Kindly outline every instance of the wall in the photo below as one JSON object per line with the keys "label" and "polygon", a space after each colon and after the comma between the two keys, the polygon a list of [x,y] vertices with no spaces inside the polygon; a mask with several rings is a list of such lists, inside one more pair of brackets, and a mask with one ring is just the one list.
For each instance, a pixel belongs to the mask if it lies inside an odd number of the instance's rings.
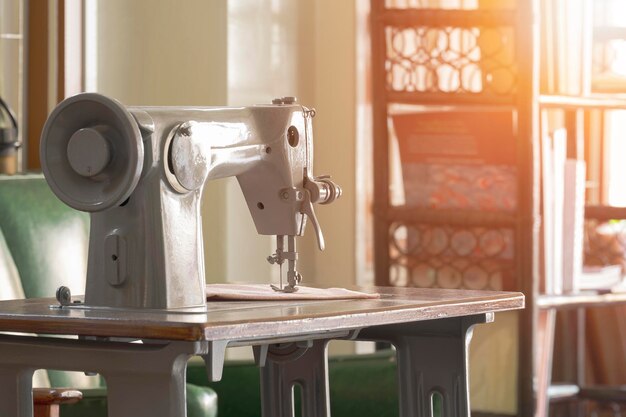
{"label": "wall", "polygon": [[120,0],[100,0],[95,3],[97,18],[97,44],[88,46],[97,48],[96,68],[87,68],[88,72],[97,74],[97,88],[99,92],[117,97],[128,105],[223,105],[227,99],[226,74],[226,1],[185,0],[185,8],[176,0],[160,0],[157,8],[152,0],[135,0],[131,2]]}
{"label": "wall", "polygon": [[[227,31],[228,57],[227,73],[228,95],[228,105],[237,106],[271,102],[273,97],[299,96],[298,82],[300,78],[298,60],[295,59],[300,32],[297,17],[302,3],[286,0],[230,0],[228,4],[228,27]],[[227,270],[223,279],[230,282],[247,282],[266,283],[279,281],[277,268],[270,265],[265,259],[275,251],[273,238],[257,234],[240,188],[234,179],[226,180],[226,205],[228,209],[226,215],[227,232],[224,237],[226,244],[225,258],[219,261],[225,264]],[[207,274],[207,278],[210,282],[220,279]]]}
{"label": "wall", "polygon": [[[305,282],[331,286],[354,284],[354,254],[355,110],[355,50],[354,1],[307,0],[295,2],[291,0],[239,0],[228,3],[228,103],[232,105],[266,102],[273,97],[297,96],[302,104],[316,108],[318,114],[314,120],[315,150],[315,174],[331,174],[343,187],[346,197],[330,206],[319,206],[316,211],[327,242],[327,250],[319,253],[310,225],[300,244],[300,268]],[[257,237],[248,221],[247,212],[237,186],[229,187],[229,208],[232,216],[242,220],[245,227],[236,227],[230,222],[228,253],[229,280],[265,282],[277,279],[276,270],[268,270],[263,260],[272,250],[273,241]],[[241,252],[250,257],[250,262],[241,262]]]}
{"label": "wall", "polygon": [[315,5],[314,31],[309,35],[315,38],[313,65],[315,74],[312,104],[317,110],[317,115],[315,120],[316,174],[331,174],[342,187],[344,192],[344,197],[333,205],[320,207],[317,213],[327,241],[327,250],[322,253],[310,249],[309,253],[313,252],[315,261],[310,273],[318,284],[325,286],[342,286],[355,284],[355,204],[356,94],[356,23],[355,4],[353,0],[348,1],[316,0]]}

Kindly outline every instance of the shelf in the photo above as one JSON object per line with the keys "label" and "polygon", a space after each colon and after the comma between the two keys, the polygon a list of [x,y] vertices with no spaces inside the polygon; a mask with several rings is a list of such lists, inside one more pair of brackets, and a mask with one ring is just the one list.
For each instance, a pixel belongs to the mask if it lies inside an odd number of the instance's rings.
{"label": "shelf", "polygon": [[589,386],[584,386],[580,387],[574,384],[552,384],[548,389],[548,397],[553,401],[557,401],[570,400],[575,398],[595,401],[599,402],[620,403],[626,403],[626,386],[620,386],[599,385]]}
{"label": "shelf", "polygon": [[626,403],[626,387],[622,386],[605,386],[599,385],[597,386],[581,387],[579,395],[582,398],[599,402],[622,403]]}
{"label": "shelf", "polygon": [[413,222],[413,223],[457,226],[468,227],[515,227],[517,224],[516,214],[504,212],[490,212],[478,210],[458,209],[440,209],[418,208],[403,206],[390,207],[387,213],[387,220],[392,221]]}
{"label": "shelf", "polygon": [[548,393],[547,391],[548,398],[553,401],[560,401],[567,400],[577,397],[581,389],[577,385],[573,384],[564,384],[554,383],[548,387]]}
{"label": "shelf", "polygon": [[626,292],[622,293],[611,293],[591,292],[592,291],[573,294],[553,295],[541,295],[536,298],[536,304],[539,309],[572,309],[586,307],[603,306],[626,303]]}
{"label": "shelf", "polygon": [[478,10],[413,8],[411,9],[385,9],[379,16],[380,21],[387,25],[399,27],[414,27],[418,26],[437,27],[474,27],[481,26],[492,27],[513,26],[516,22],[516,15],[515,11],[506,9]]}
{"label": "shelf", "polygon": [[543,108],[574,109],[589,109],[612,110],[626,110],[626,95],[617,95],[613,94],[605,96],[601,95],[581,96],[540,95],[539,100],[539,105]]}
{"label": "shelf", "polygon": [[423,105],[434,106],[432,105],[447,106],[478,105],[482,106],[505,105],[514,106],[515,102],[514,95],[498,95],[486,93],[456,92],[445,93],[441,92],[398,91],[392,90],[386,92],[388,104],[402,104]]}
{"label": "shelf", "polygon": [[616,219],[626,219],[626,207],[600,206],[585,206],[585,219],[594,219],[598,220],[605,221]]}

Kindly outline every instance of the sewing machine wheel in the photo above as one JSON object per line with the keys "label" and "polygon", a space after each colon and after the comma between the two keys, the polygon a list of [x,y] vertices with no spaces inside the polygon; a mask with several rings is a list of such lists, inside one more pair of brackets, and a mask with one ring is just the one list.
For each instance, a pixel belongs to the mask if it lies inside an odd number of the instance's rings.
{"label": "sewing machine wheel", "polygon": [[42,133],[40,155],[42,168],[47,181],[54,193],[64,202],[75,209],[91,212],[104,210],[121,204],[128,199],[138,182],[142,171],[144,152],[143,143],[137,122],[124,106],[117,101],[101,95],[92,93],[84,93],[66,99],[55,108],[47,120]]}

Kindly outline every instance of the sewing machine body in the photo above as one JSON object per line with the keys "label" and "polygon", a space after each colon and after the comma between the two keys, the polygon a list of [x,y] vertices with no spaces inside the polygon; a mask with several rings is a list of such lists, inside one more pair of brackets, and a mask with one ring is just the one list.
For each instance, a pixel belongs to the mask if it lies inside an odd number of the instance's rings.
{"label": "sewing machine body", "polygon": [[[92,213],[85,305],[97,307],[185,310],[203,310],[205,306],[205,283],[202,229],[200,207],[204,184],[209,180],[233,176],[237,178],[259,234],[294,237],[302,235],[312,202],[329,202],[329,180],[318,181],[310,176],[312,165],[312,143],[311,110],[296,104],[279,104],[231,108],[167,107],[125,107],[115,101],[96,94],[82,94],[62,102],[49,118],[42,136],[41,160],[46,178],[56,195],[72,207]],[[316,231],[322,234],[313,215]]]}

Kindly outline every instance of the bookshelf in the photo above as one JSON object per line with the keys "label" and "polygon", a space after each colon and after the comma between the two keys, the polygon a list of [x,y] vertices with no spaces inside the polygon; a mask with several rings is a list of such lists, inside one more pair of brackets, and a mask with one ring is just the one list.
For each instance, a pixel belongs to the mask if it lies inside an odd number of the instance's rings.
{"label": "bookshelf", "polygon": [[606,293],[589,291],[572,294],[550,295],[541,295],[537,297],[536,304],[539,309],[576,309],[586,307],[594,307],[626,303],[626,293]]}
{"label": "bookshelf", "polygon": [[[566,158],[588,161],[588,179],[601,181],[603,173],[597,162],[599,151],[590,149],[590,124],[592,118],[613,110],[626,110],[626,88],[621,94],[612,78],[609,88],[599,88],[592,75],[606,67],[597,64],[593,42],[626,38],[626,30],[596,28],[593,40],[579,28],[593,26],[590,0],[574,0],[567,3],[566,14],[572,22],[548,25],[562,10],[565,0],[371,0],[371,17],[374,147],[374,252],[376,285],[429,286],[454,285],[459,288],[472,288],[479,283],[485,289],[513,289],[525,292],[527,307],[519,319],[518,391],[518,416],[548,416],[550,399],[574,398],[584,391],[577,388],[584,383],[585,308],[626,303],[626,294],[583,293],[562,295],[546,293],[550,278],[542,259],[543,250],[541,152],[543,129],[541,116],[547,112],[558,113],[561,127],[567,130]],[[404,139],[394,126],[396,112],[455,112],[478,111],[485,109],[508,109],[517,120],[512,131],[515,145],[516,203],[512,210],[486,209],[465,204],[454,207],[431,205],[427,192],[409,204],[401,189],[409,174],[399,150]],[[574,364],[567,385],[551,385],[552,353],[556,312],[563,311],[569,327],[565,342],[574,347],[565,354]],[[626,219],[626,209],[601,206],[603,199],[601,190],[587,199],[596,205],[585,208],[586,221]],[[487,234],[511,239],[514,250],[510,258],[490,255],[479,244]],[[475,245],[464,254],[454,249],[454,237],[462,234]],[[581,48],[558,48],[557,42],[564,42],[564,33],[573,33]],[[498,275],[506,278],[495,284],[469,279],[481,274]],[[503,146],[502,138],[492,137],[493,146]],[[421,170],[419,180],[430,181],[430,177]],[[581,414],[583,409],[576,404],[570,411]],[[440,275],[452,276],[456,279],[439,280]]]}

